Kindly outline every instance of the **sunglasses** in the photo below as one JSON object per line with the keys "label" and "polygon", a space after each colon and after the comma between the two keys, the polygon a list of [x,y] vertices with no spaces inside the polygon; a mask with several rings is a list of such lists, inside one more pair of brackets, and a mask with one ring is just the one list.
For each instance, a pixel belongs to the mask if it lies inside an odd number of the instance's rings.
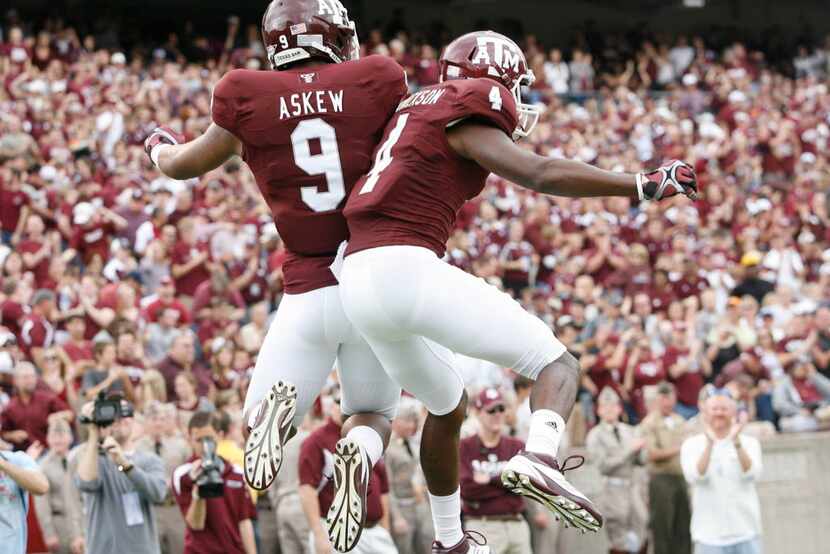
{"label": "sunglasses", "polygon": [[497,413],[503,413],[507,410],[504,406],[500,405],[486,410],[486,413],[493,415]]}

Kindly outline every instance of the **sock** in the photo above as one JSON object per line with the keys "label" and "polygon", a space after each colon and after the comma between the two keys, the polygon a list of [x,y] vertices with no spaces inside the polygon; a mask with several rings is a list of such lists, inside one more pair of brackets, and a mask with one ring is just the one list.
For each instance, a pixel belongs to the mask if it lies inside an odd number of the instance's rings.
{"label": "sock", "polygon": [[459,543],[464,537],[462,529],[461,516],[461,511],[460,488],[452,494],[448,496],[435,496],[429,493],[429,499],[431,508],[436,540],[441,543],[444,547],[452,547]]}
{"label": "sock", "polygon": [[565,430],[565,421],[559,414],[551,410],[538,410],[532,413],[530,427],[526,447],[527,451],[550,455],[555,457],[557,454],[562,435]]}
{"label": "sock", "polygon": [[373,467],[383,455],[383,442],[379,434],[373,428],[366,426],[357,426],[348,431],[347,438],[353,440],[362,446],[366,451],[371,461]]}

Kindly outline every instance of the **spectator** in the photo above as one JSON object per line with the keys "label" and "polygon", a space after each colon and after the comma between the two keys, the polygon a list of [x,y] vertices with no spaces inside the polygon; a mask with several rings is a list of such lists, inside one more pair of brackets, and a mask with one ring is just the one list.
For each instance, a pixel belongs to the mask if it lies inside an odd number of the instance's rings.
{"label": "spectator", "polygon": [[[154,505],[163,502],[166,494],[166,487],[163,463],[157,455],[133,451],[134,421],[132,415],[132,407],[125,401],[121,401],[120,417],[110,426],[100,428],[93,424],[87,424],[87,440],[79,449],[75,484],[83,494],[86,521],[85,530],[86,542],[85,551],[90,554],[137,551],[150,554],[160,554],[159,542]],[[94,402],[88,402],[81,408],[81,417],[91,418],[94,411]]]}
{"label": "spectator", "polygon": [[156,455],[161,458],[164,465],[167,488],[166,498],[162,504],[155,507],[158,524],[158,532],[162,554],[178,554],[184,550],[185,527],[172,491],[172,476],[176,468],[187,462],[191,455],[190,445],[179,429],[175,406],[155,401],[148,404],[144,410],[144,435],[135,442],[135,451]]}
{"label": "spectator", "polygon": [[207,244],[197,240],[195,220],[189,216],[179,221],[178,228],[179,240],[175,244],[171,255],[172,259],[171,274],[175,281],[176,292],[186,305],[190,303],[199,285],[209,280],[210,276],[210,256]]}
{"label": "spectator", "polygon": [[250,314],[251,321],[245,325],[241,327],[238,337],[239,345],[244,349],[250,352],[257,352],[263,342],[268,329],[268,317],[269,315],[267,302],[260,302],[251,307]]}
{"label": "spectator", "polygon": [[523,442],[504,435],[506,405],[500,391],[494,388],[481,390],[475,401],[476,414],[479,421],[477,434],[462,440],[460,444],[460,485],[463,515],[468,526],[483,533],[487,538],[491,551],[495,554],[505,554],[531,551],[530,528],[522,516],[525,506],[524,499],[503,487],[501,480],[501,474],[508,461],[525,447]]}
{"label": "spectator", "polygon": [[175,404],[180,428],[185,429],[190,418],[195,412],[202,411],[210,412],[214,410],[213,404],[204,396],[197,396],[197,382],[195,376],[190,372],[183,372],[176,375],[174,382],[174,388],[176,396]]}
{"label": "spectator", "polygon": [[45,446],[48,427],[51,420],[58,419],[69,421],[73,420],[73,415],[68,405],[46,388],[38,388],[38,378],[34,366],[28,362],[21,362],[16,365],[14,377],[16,394],[5,408],[0,415],[0,423],[3,439],[14,444],[16,450],[27,450],[34,442]]}
{"label": "spectator", "polygon": [[736,404],[727,394],[716,394],[706,400],[704,407],[705,432],[691,437],[682,444],[681,459],[684,475],[692,490],[693,511],[691,525],[691,534],[695,544],[695,552],[701,554],[761,554],[761,522],[760,503],[755,484],[762,472],[761,447],[757,439],[742,433],[744,422],[737,417]]}
{"label": "spectator", "polygon": [[189,439],[195,456],[194,460],[178,467],[173,474],[173,488],[176,499],[186,524],[186,530],[184,554],[257,554],[252,520],[256,517],[255,507],[245,486],[242,469],[220,456],[223,487],[222,496],[211,498],[201,498],[197,483],[203,471],[205,441],[216,443],[218,436],[213,414],[206,412],[195,412],[188,424]]}
{"label": "spectator", "polygon": [[425,489],[419,465],[418,445],[414,444],[420,421],[420,404],[413,399],[406,399],[401,401],[396,418],[392,422],[392,437],[384,456],[390,487],[390,506],[393,538],[399,554],[418,554],[430,550],[433,535],[431,520],[426,502]]}
{"label": "spectator", "polygon": [[544,65],[545,81],[555,94],[567,94],[570,75],[568,65],[562,58],[562,52],[558,49],[552,49],[549,54],[549,58]]}
{"label": "spectator", "polygon": [[94,360],[94,353],[91,341],[85,339],[86,327],[86,323],[83,315],[76,313],[68,318],[65,323],[68,334],[68,339],[60,346],[64,351],[72,362],[76,363],[89,361],[90,362]]}
{"label": "spectator", "polygon": [[79,551],[79,545],[83,544],[81,512],[68,463],[69,448],[73,439],[69,424],[65,420],[57,419],[50,422],[46,443],[48,451],[37,463],[50,484],[48,494],[34,497],[38,521],[44,536],[45,543],[50,552],[61,554],[69,554],[74,551]]}
{"label": "spectator", "polygon": [[598,411],[601,422],[588,433],[586,442],[589,459],[595,462],[603,478],[603,489],[598,505],[604,516],[604,525],[610,544],[609,554],[618,554],[638,552],[645,554],[647,550],[647,537],[648,515],[643,496],[637,481],[636,467],[640,463],[640,455],[647,441],[638,435],[635,428],[620,422],[622,412],[622,401],[612,388],[606,386],[598,396]]}
{"label": "spectator", "polygon": [[41,289],[32,296],[31,312],[22,319],[21,326],[21,345],[25,354],[38,367],[43,367],[43,355],[44,349],[48,349],[54,343],[54,328],[51,322],[54,316],[55,306],[55,295],[52,291]]}
{"label": "spectator", "polygon": [[46,494],[49,489],[49,483],[46,477],[29,455],[23,452],[6,452],[0,452],[0,486],[4,492],[4,501],[0,506],[0,522],[4,530],[4,539],[2,547],[4,552],[17,554],[26,551],[28,530],[27,525],[27,514],[29,507],[29,494],[40,495]]}
{"label": "spectator", "polygon": [[782,431],[789,432],[799,432],[816,430],[820,425],[830,421],[830,379],[817,372],[815,366],[806,359],[797,359],[790,363],[788,374],[781,379],[774,387],[773,394],[773,407],[780,417],[779,424]]}
{"label": "spectator", "polygon": [[145,349],[145,353],[151,363],[157,364],[163,360],[172,347],[173,343],[178,336],[182,333],[179,320],[180,312],[173,308],[165,308],[162,312],[157,322],[150,323],[147,328],[144,339]]}
{"label": "spectator", "polygon": [[174,338],[168,354],[158,365],[158,369],[164,377],[167,387],[167,397],[176,401],[178,392],[174,384],[175,376],[184,372],[190,373],[196,380],[196,391],[199,396],[205,396],[210,392],[212,385],[209,371],[196,359],[195,338],[191,332],[183,332]]}
{"label": "spectator", "polygon": [[190,324],[192,320],[189,309],[179,300],[175,297],[175,286],[172,278],[168,277],[161,277],[157,291],[157,298],[146,306],[144,313],[146,320],[151,323],[155,323],[159,321],[165,309],[173,309],[177,314],[177,320],[178,325],[185,325]]}
{"label": "spectator", "polygon": [[81,386],[81,391],[85,400],[94,400],[102,391],[106,397],[121,396],[132,402],[136,397],[134,387],[126,370],[117,363],[116,357],[117,353],[115,344],[110,341],[100,341],[95,343],[94,347],[95,365],[84,373]]}
{"label": "spectator", "polygon": [[661,383],[657,388],[657,397],[647,416],[640,425],[641,433],[646,441],[646,456],[650,480],[649,485],[649,518],[654,544],[654,554],[691,554],[690,524],[691,518],[689,500],[680,461],[680,452],[685,433],[685,420],[674,411],[676,400],[674,388],[671,384]]}
{"label": "spectator", "polygon": [[824,376],[830,378],[830,306],[822,306],[816,312],[814,318],[814,329],[817,335],[815,344],[811,349],[811,354],[814,360],[814,363],[820,373]]}
{"label": "spectator", "polygon": [[[299,494],[310,532],[308,539],[308,551],[314,554],[326,554],[333,550],[324,528],[325,519],[334,497],[333,475],[329,473],[332,469],[325,461],[333,456],[337,441],[341,438],[342,416],[339,403],[339,392],[336,392],[329,409],[324,411],[329,414],[326,422],[306,438],[301,447],[299,469]],[[366,506],[367,511],[366,522],[359,540],[352,552],[359,554],[393,554],[397,552],[390,533],[389,518],[389,487],[383,462],[378,462],[374,467],[370,478]]]}
{"label": "spectator", "polygon": [[279,544],[283,553],[287,554],[293,552],[301,553],[308,552],[308,539],[310,531],[303,509],[299,494],[299,477],[297,469],[299,465],[300,450],[309,434],[308,430],[300,427],[293,439],[286,444],[283,449],[283,467],[286,471],[282,471],[267,493],[271,500],[278,525]]}
{"label": "spectator", "polygon": [[774,289],[774,285],[770,282],[759,277],[759,265],[762,260],[762,256],[760,252],[754,251],[750,251],[741,256],[741,265],[743,268],[743,279],[732,292],[733,296],[741,297],[745,295],[751,295],[759,304],[763,304],[765,296]]}

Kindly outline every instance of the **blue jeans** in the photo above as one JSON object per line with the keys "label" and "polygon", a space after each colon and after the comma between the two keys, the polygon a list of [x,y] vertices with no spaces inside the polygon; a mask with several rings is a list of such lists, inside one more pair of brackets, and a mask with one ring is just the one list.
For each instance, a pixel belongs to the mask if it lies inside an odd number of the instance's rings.
{"label": "blue jeans", "polygon": [[8,245],[10,244],[13,233],[5,230],[0,230],[0,244],[4,244]]}
{"label": "blue jeans", "polygon": [[712,546],[695,543],[694,554],[762,554],[761,538],[755,538],[755,539],[728,546]]}
{"label": "blue jeans", "polygon": [[688,420],[697,415],[699,411],[697,406],[691,406],[683,404],[678,402],[675,407],[674,410],[677,414],[681,415],[684,419]]}

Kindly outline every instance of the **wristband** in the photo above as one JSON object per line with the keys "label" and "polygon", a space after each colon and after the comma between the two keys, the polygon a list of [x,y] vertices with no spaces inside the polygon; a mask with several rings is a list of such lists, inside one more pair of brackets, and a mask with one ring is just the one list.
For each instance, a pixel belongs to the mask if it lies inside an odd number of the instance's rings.
{"label": "wristband", "polygon": [[158,160],[161,152],[161,148],[165,146],[170,146],[166,143],[161,143],[156,145],[151,149],[150,156],[151,160],[156,167],[158,167]]}
{"label": "wristband", "polygon": [[638,197],[640,201],[646,200],[645,194],[643,188],[643,187],[647,181],[646,176],[642,173],[637,173],[635,181],[636,181],[636,185]]}

